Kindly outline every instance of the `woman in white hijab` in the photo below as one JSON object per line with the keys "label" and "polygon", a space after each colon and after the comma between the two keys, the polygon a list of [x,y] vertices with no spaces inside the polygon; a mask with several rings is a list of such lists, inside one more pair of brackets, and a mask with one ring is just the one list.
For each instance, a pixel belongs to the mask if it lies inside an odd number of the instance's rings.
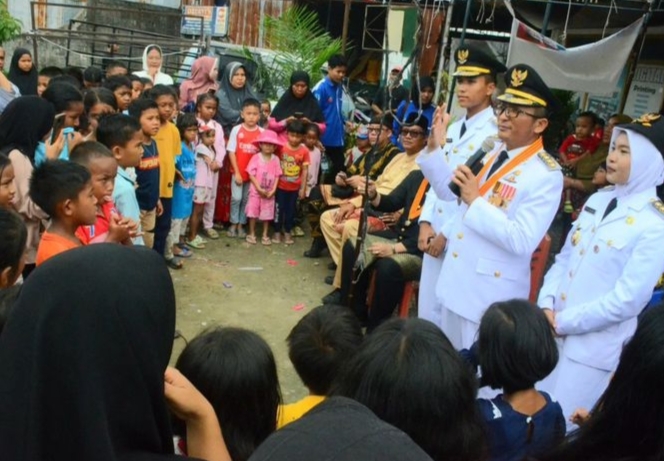
{"label": "woman in white hijab", "polygon": [[664,182],[664,117],[650,113],[627,125],[618,125],[613,131],[607,161],[607,180],[613,185],[597,192],[589,198],[570,231],[565,244],[545,278],[539,297],[539,306],[544,309],[560,341],[561,353],[558,367],[540,387],[558,398],[566,417],[570,417],[576,408],[592,408],[605,389],[617,365],[623,344],[633,335],[637,324],[637,317],[651,298],[653,289],[664,270],[664,204],[657,198],[656,188]]}
{"label": "woman in white hijab", "polygon": [[169,85],[173,85],[173,81],[172,77],[162,72],[161,71],[163,60],[163,54],[161,48],[155,44],[149,44],[144,50],[142,60],[143,70],[132,73],[142,78],[148,78],[153,81],[153,85],[160,84]]}

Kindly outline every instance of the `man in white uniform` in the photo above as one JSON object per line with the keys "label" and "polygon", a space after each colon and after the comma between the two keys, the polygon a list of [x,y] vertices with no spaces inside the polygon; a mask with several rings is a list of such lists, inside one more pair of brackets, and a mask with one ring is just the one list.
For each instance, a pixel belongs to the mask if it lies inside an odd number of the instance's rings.
{"label": "man in white uniform", "polygon": [[[557,100],[535,70],[528,66],[519,64],[507,70],[505,77],[507,87],[495,109],[498,120],[498,134],[500,141],[493,150],[484,156],[482,169],[476,174],[465,164],[454,169],[445,161],[442,146],[447,138],[449,119],[444,107],[437,110],[428,146],[418,159],[421,169],[439,198],[449,201],[461,200],[457,211],[444,222],[441,232],[444,238],[445,255],[436,287],[436,295],[446,313],[445,332],[456,348],[469,348],[474,341],[482,314],[491,303],[512,298],[528,298],[530,286],[530,265],[532,254],[545,235],[556,213],[562,192],[563,180],[559,165],[544,149],[541,136],[549,125],[548,117],[558,106]],[[451,180],[460,190],[458,198],[449,187]]]}
{"label": "man in white uniform", "polygon": [[[445,145],[443,149],[445,160],[451,168],[464,163],[479,149],[486,138],[497,136],[498,127],[491,103],[491,99],[496,87],[496,75],[507,70],[504,65],[474,45],[467,45],[456,50],[455,59],[457,65],[455,74],[457,98],[460,106],[467,110],[464,117],[449,126]],[[439,200],[432,188],[428,192],[419,222],[420,228],[418,247],[424,253],[418,303],[418,317],[431,321],[442,329],[446,317],[437,299],[435,286],[442,266],[444,237],[441,233],[443,221],[455,212],[458,206],[456,201]]]}

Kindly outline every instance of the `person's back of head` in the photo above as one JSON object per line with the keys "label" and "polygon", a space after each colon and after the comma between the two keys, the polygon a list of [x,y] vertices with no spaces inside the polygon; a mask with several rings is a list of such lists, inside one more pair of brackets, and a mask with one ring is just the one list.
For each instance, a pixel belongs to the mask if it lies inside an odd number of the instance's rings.
{"label": "person's back of head", "polygon": [[103,144],[97,141],[86,141],[77,145],[70,154],[70,161],[77,163],[87,168],[90,162],[95,159],[104,158],[113,158],[112,152]]}
{"label": "person's back of head", "polygon": [[309,461],[313,460],[342,461],[376,460],[387,461],[431,461],[431,457],[406,434],[399,429],[381,420],[367,408],[356,401],[343,397],[335,396],[327,399],[299,419],[291,423],[272,434],[253,454],[249,461]]}
{"label": "person's back of head", "polygon": [[0,369],[7,370],[0,381],[0,443],[3,460],[22,461],[41,459],[93,460],[174,459],[168,411],[164,397],[164,373],[169,362],[175,329],[175,297],[171,278],[161,256],[149,249],[106,244],[84,246],[58,255],[37,268],[24,283],[9,320],[0,336]]}
{"label": "person's back of head", "polygon": [[112,91],[106,88],[100,87],[98,88],[92,88],[86,91],[84,97],[84,109],[87,114],[96,104],[105,104],[112,108],[114,112],[117,112],[118,107],[116,98]]}
{"label": "person's back of head", "polygon": [[392,319],[382,324],[366,337],[361,347],[335,385],[335,394],[352,398],[365,405],[383,420],[404,431],[425,451],[434,459],[481,460],[486,456],[483,429],[476,403],[477,386],[476,379],[442,331],[430,322],[419,319]]}
{"label": "person's back of head", "polygon": [[[58,220],[62,218],[59,211],[63,203],[67,201],[77,201],[80,193],[90,185],[91,176],[86,168],[76,163],[60,160],[51,160],[43,163],[35,168],[30,179],[29,193],[31,200],[54,220]],[[88,223],[79,223],[83,225]]]}
{"label": "person's back of head", "polygon": [[664,459],[664,365],[664,303],[647,311],[640,319],[634,336],[624,346],[617,369],[606,390],[595,406],[588,421],[576,432],[569,435],[567,442],[563,444],[549,456],[542,457],[542,461],[636,461]]}
{"label": "person's back of head", "polygon": [[178,358],[176,366],[208,400],[215,409],[223,434],[224,439],[233,461],[243,461],[248,459],[256,448],[276,429],[278,407],[281,401],[275,361],[271,350],[265,341],[256,333],[238,328],[226,327],[212,329],[202,333],[189,343]]}
{"label": "person's back of head", "polygon": [[113,76],[118,75],[126,75],[128,72],[128,67],[123,63],[115,60],[111,60],[106,65],[106,75],[107,79]]}
{"label": "person's back of head", "polygon": [[96,87],[101,85],[104,76],[101,68],[94,66],[88,66],[83,72],[83,77],[84,85],[88,88]]}
{"label": "person's back of head", "polygon": [[61,68],[54,66],[49,66],[42,68],[39,72],[39,76],[42,76],[47,77],[51,79],[58,76],[63,75],[63,71]]}
{"label": "person's back of head", "polygon": [[550,324],[542,310],[526,300],[514,299],[507,301],[494,303],[485,312],[480,322],[478,348],[479,362],[482,372],[482,383],[494,389],[503,389],[507,394],[533,388],[535,384],[548,376],[558,363],[558,350]]}
{"label": "person's back of head", "polygon": [[128,112],[129,116],[139,121],[143,112],[150,109],[154,109],[158,110],[158,105],[153,99],[149,98],[139,98],[138,100],[132,101],[128,108]]}
{"label": "person's back of head", "polygon": [[117,146],[124,147],[135,135],[141,128],[140,124],[136,118],[123,114],[111,114],[101,118],[96,133],[97,141],[104,145],[111,150]]}
{"label": "person's back of head", "polygon": [[13,307],[18,297],[21,288],[21,284],[17,284],[9,287],[0,289],[0,333],[1,335],[13,310]]}
{"label": "person's back of head", "polygon": [[103,88],[107,88],[113,92],[122,87],[127,87],[130,91],[132,87],[131,82],[127,76],[123,75],[114,75],[107,78],[102,85]]}
{"label": "person's back of head", "polygon": [[54,77],[42,95],[43,98],[48,101],[54,106],[56,113],[61,113],[70,109],[73,104],[83,103],[83,95],[75,85],[62,81],[58,81]]}
{"label": "person's back of head", "polygon": [[0,289],[4,289],[14,284],[23,270],[25,247],[27,239],[27,230],[23,219],[15,212],[4,208],[0,208]]}
{"label": "person's back of head", "polygon": [[289,357],[299,377],[312,394],[323,396],[328,395],[332,384],[341,371],[343,366],[351,359],[357,351],[363,339],[360,323],[354,313],[345,306],[329,305],[323,305],[315,308],[301,319],[293,328],[287,338]]}

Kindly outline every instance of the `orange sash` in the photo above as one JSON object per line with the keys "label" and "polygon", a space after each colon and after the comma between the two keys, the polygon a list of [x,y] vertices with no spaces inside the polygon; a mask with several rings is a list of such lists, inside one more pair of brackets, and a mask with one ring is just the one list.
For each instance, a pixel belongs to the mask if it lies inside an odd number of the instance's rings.
{"label": "orange sash", "polygon": [[[544,148],[541,137],[532,144],[521,153],[506,163],[479,187],[480,196],[484,196],[491,188],[510,171],[526,161]],[[482,178],[489,170],[498,156],[498,154],[496,154],[485,164],[477,176],[478,178]]]}
{"label": "orange sash", "polygon": [[413,221],[418,218],[421,214],[422,203],[422,199],[427,190],[429,183],[427,179],[424,179],[421,184],[411,205],[408,216],[408,221]]}

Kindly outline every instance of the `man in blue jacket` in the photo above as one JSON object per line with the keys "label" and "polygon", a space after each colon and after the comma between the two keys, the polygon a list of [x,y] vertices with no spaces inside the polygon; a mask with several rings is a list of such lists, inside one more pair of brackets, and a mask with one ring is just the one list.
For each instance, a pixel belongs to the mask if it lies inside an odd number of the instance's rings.
{"label": "man in blue jacket", "polygon": [[329,59],[327,77],[318,83],[312,91],[317,100],[326,120],[326,128],[321,140],[327,156],[331,163],[331,170],[327,173],[327,178],[333,181],[337,174],[344,169],[345,122],[342,112],[342,106],[343,94],[342,81],[347,71],[347,64],[345,58],[341,55],[334,55]]}

